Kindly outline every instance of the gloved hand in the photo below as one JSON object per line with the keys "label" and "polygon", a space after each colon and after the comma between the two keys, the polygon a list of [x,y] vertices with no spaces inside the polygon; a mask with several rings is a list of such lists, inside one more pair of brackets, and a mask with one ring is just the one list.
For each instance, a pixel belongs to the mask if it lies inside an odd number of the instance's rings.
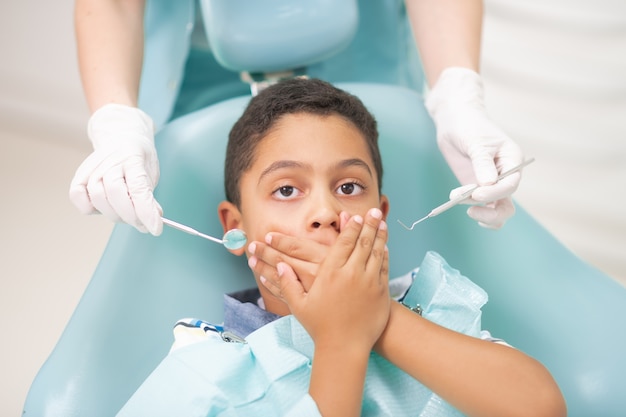
{"label": "gloved hand", "polygon": [[128,223],[142,232],[149,232],[154,235],[159,235],[162,231],[161,208],[152,195],[159,178],[159,167],[154,141],[154,127],[152,119],[140,109],[118,104],[108,104],[95,111],[88,123],[88,135],[93,145],[94,151],[78,168],[72,181],[69,192],[71,201],[84,214],[101,213],[113,221]]}
{"label": "gloved hand", "polygon": [[492,122],[486,113],[482,81],[479,74],[467,68],[450,67],[444,70],[426,98],[425,105],[435,124],[438,145],[448,164],[463,186],[451,191],[450,198],[457,196],[465,190],[469,184],[479,184],[468,203],[477,204],[469,208],[468,215],[484,227],[499,228],[514,214],[514,206],[510,197],[518,186],[521,178],[520,173],[515,173],[496,183],[498,175],[514,167],[522,162],[524,157],[520,147]]}

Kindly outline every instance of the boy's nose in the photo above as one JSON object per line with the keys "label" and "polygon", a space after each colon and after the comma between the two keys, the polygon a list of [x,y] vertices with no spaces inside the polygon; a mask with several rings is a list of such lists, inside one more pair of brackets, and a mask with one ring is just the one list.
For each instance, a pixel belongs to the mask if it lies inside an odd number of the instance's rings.
{"label": "boy's nose", "polygon": [[337,231],[339,231],[339,227],[338,216],[336,216],[336,219],[330,220],[326,220],[326,218],[322,219],[319,219],[319,221],[314,221],[310,226],[314,229],[319,229],[323,227],[327,226],[331,227]]}
{"label": "boy's nose", "polygon": [[311,230],[331,228],[338,232],[340,231],[340,216],[341,208],[335,199],[331,196],[320,196],[313,200],[311,206],[309,222],[309,227]]}

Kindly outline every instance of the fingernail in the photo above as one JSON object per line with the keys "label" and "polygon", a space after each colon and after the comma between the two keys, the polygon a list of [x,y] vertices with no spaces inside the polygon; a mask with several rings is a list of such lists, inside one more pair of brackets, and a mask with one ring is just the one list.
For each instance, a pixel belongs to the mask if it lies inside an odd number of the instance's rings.
{"label": "fingernail", "polygon": [[256,245],[255,243],[251,243],[248,247],[248,250],[250,254],[254,254],[256,249]]}
{"label": "fingernail", "polygon": [[370,211],[371,216],[377,219],[381,219],[382,217],[382,212],[380,209],[376,208],[372,209]]}
{"label": "fingernail", "polygon": [[387,225],[385,221],[381,221],[379,224],[378,229],[381,230],[385,230],[387,229]]}
{"label": "fingernail", "polygon": [[278,263],[276,267],[279,278],[280,277],[283,275],[284,271],[284,265],[282,263]]}
{"label": "fingernail", "polygon": [[362,224],[363,223],[363,219],[360,215],[356,215],[353,217],[355,222],[359,224]]}
{"label": "fingernail", "polygon": [[248,264],[250,268],[254,268],[256,266],[257,262],[257,258],[253,256],[248,259]]}
{"label": "fingernail", "polygon": [[269,245],[271,245],[272,237],[272,235],[268,233],[268,234],[265,235],[265,242]]}
{"label": "fingernail", "polygon": [[267,279],[263,276],[261,275],[259,278],[260,282],[261,281],[265,286],[267,282]]}

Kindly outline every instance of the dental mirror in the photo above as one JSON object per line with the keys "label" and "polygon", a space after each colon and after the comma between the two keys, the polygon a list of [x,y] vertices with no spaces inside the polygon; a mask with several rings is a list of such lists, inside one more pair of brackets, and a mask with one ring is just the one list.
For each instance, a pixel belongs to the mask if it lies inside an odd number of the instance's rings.
{"label": "dental mirror", "polygon": [[229,250],[236,250],[244,247],[247,242],[247,237],[244,231],[239,229],[233,229],[229,230],[223,235],[222,239],[219,239],[200,232],[190,227],[168,219],[163,217],[162,218],[163,223],[173,228],[192,235],[198,236],[222,245]]}

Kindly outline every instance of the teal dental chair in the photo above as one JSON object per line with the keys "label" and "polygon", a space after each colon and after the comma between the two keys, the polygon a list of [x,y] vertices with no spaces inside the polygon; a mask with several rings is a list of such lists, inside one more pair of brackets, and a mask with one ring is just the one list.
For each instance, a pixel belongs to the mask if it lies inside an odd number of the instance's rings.
{"label": "teal dental chair", "polygon": [[[359,96],[379,121],[380,144],[385,166],[383,190],[391,200],[389,219],[390,276],[402,275],[419,264],[427,250],[438,251],[453,266],[488,291],[490,300],[484,309],[483,327],[541,361],[552,373],[565,394],[570,417],[626,416],[626,398],[623,381],[626,371],[626,289],[570,253],[521,208],[501,231],[482,230],[459,207],[421,224],[409,233],[395,221],[411,222],[447,199],[449,190],[458,186],[435,145],[434,129],[416,91],[387,85],[343,83],[337,85]],[[219,245],[167,228],[159,238],[143,234],[126,225],[116,225],[94,275],[56,347],[33,382],[24,407],[24,417],[113,416],[170,350],[173,324],[182,317],[195,317],[218,323],[222,318],[222,294],[254,285],[244,258],[232,256]],[[166,216],[217,237],[223,234],[216,215],[216,206],[223,198],[223,159],[228,132],[249,99],[245,96],[226,100],[184,116],[166,125],[157,136],[162,175],[156,194]]]}
{"label": "teal dental chair", "polygon": [[[425,222],[410,233],[397,224],[396,219],[407,221],[420,216],[447,199],[448,190],[456,185],[435,144],[433,128],[417,94],[409,89],[379,85],[339,84],[360,97],[378,119],[385,170],[383,189],[392,202],[389,216],[391,275],[396,277],[418,265],[427,250],[434,250],[489,292],[490,300],[484,310],[483,327],[544,363],[554,375],[566,398],[570,416],[622,416],[626,414],[623,378],[626,373],[626,289],[575,257],[520,208],[501,231],[482,230],[459,207]],[[220,323],[223,293],[255,285],[243,259],[231,255],[221,246],[168,228],[157,238],[139,233],[127,225],[117,225],[114,230],[100,264],[56,348],[34,381],[25,406],[25,416],[113,416],[167,352],[172,342],[172,326],[178,318],[196,317]],[[167,216],[218,237],[222,232],[216,216],[216,206],[222,198],[222,163],[228,131],[249,99],[243,96],[223,102],[173,121],[159,135],[162,175],[156,194]]]}

